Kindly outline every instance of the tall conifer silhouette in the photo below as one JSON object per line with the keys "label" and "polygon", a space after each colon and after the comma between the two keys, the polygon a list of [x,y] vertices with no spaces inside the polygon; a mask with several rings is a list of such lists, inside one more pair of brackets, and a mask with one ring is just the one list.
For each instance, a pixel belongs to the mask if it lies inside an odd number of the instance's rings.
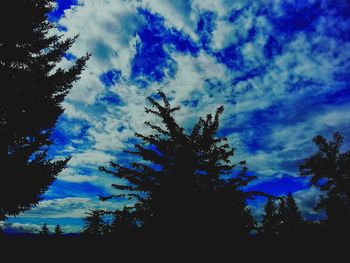
{"label": "tall conifer silhouette", "polygon": [[287,217],[286,215],[287,221],[287,230],[289,235],[298,234],[300,234],[304,226],[304,220],[301,212],[292,194],[293,193],[288,193],[286,200],[287,210]]}
{"label": "tall conifer silhouette", "polygon": [[0,108],[0,162],[2,166],[0,190],[0,218],[4,219],[8,215],[15,215],[30,208],[38,203],[42,194],[46,191],[57,175],[66,165],[69,159],[59,160],[53,160],[48,154],[49,146],[53,143],[50,137],[52,133],[58,118],[63,112],[61,103],[72,87],[73,82],[77,80],[89,56],[79,57],[69,69],[59,68],[58,64],[75,41],[75,38],[64,39],[60,36],[48,32],[56,26],[48,20],[47,15],[53,8],[54,0],[0,0],[0,22],[1,26],[0,45],[0,81],[1,85]]}
{"label": "tall conifer silhouette", "polygon": [[265,212],[263,216],[262,226],[259,228],[261,234],[267,237],[280,236],[285,236],[289,237],[303,234],[303,230],[307,230],[306,228],[306,224],[298,207],[292,194],[290,192],[287,197],[283,196],[277,199],[270,198],[267,202],[264,208]]}
{"label": "tall conifer silhouette", "polygon": [[262,225],[259,230],[261,234],[265,236],[266,237],[271,237],[276,235],[278,230],[279,222],[277,207],[275,200],[271,198],[269,198],[264,207],[264,211]]}
{"label": "tall conifer silhouette", "polygon": [[84,219],[85,225],[82,234],[86,236],[100,236],[104,234],[105,234],[105,229],[106,225],[103,219],[104,212],[100,210],[93,210],[86,213],[87,215]]}
{"label": "tall conifer silhouette", "polygon": [[247,195],[240,188],[248,184],[254,177],[247,175],[247,170],[244,160],[240,164],[244,168],[233,176],[233,169],[235,165],[231,165],[230,158],[233,154],[233,150],[227,143],[225,138],[220,138],[216,136],[219,125],[219,118],[223,111],[223,106],[217,109],[215,116],[208,114],[203,120],[201,117],[190,133],[186,132],[184,128],[178,125],[173,116],[174,111],[178,111],[181,107],[172,107],[164,94],[159,91],[158,95],[162,100],[162,104],[150,97],[148,99],[151,104],[152,108],[146,108],[146,112],[157,116],[162,123],[158,125],[148,122],[144,123],[153,130],[155,134],[147,135],[136,133],[141,142],[135,145],[136,151],[126,151],[139,159],[124,167],[112,161],[109,168],[100,167],[101,170],[127,180],[130,184],[126,185],[113,184],[113,187],[119,190],[127,191],[127,195],[137,200],[135,208],[136,216],[145,231],[168,233],[172,231],[176,233],[236,233],[235,237],[246,235],[250,232],[254,225],[254,221],[246,204]]}

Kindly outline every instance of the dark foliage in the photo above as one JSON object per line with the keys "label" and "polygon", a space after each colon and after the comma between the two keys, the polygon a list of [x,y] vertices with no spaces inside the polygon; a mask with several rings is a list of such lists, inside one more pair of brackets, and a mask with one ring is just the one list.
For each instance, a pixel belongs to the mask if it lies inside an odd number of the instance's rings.
{"label": "dark foliage", "polygon": [[40,232],[38,233],[42,236],[45,237],[50,235],[50,232],[48,228],[46,222],[41,228]]}
{"label": "dark foliage", "polygon": [[66,165],[69,159],[54,161],[48,155],[48,150],[52,142],[50,138],[57,119],[63,111],[61,103],[70,90],[73,82],[77,80],[87,61],[88,55],[77,59],[71,68],[67,69],[58,68],[57,65],[74,42],[75,38],[62,39],[62,36],[47,33],[56,26],[47,20],[47,14],[52,10],[54,0],[23,0],[19,1],[9,0],[0,0],[0,23],[1,27],[0,44],[0,81],[1,85],[0,108],[0,162],[2,166],[0,190],[0,218],[4,219],[8,215],[15,215],[30,208],[38,203],[40,197],[54,180],[57,175]]}
{"label": "dark foliage", "polygon": [[62,237],[63,233],[63,231],[60,225],[59,224],[57,225],[56,226],[54,230],[54,236],[57,237]]}
{"label": "dark foliage", "polygon": [[278,222],[278,218],[277,207],[275,202],[276,201],[271,198],[270,197],[265,205],[263,219],[261,228],[259,230],[262,235],[270,237],[273,236],[277,234]]}
{"label": "dark foliage", "polygon": [[286,201],[286,207],[288,208],[286,212],[286,223],[285,221],[286,227],[286,231],[288,235],[296,234],[299,233],[300,235],[302,227],[304,223],[304,220],[300,210],[296,203],[294,198],[292,194],[290,192],[287,196]]}
{"label": "dark foliage", "polygon": [[243,169],[233,176],[233,169],[235,165],[231,165],[230,158],[233,154],[233,149],[227,144],[226,139],[215,137],[219,126],[219,118],[223,111],[223,106],[217,109],[215,116],[207,115],[205,119],[200,119],[189,134],[175,122],[173,114],[179,107],[172,108],[164,93],[159,92],[163,105],[152,98],[148,98],[153,108],[146,108],[146,112],[157,116],[161,121],[161,126],[148,122],[144,123],[155,133],[150,135],[135,134],[142,142],[135,145],[137,151],[127,151],[128,153],[141,158],[139,162],[133,162],[128,166],[122,166],[112,161],[110,168],[100,167],[101,170],[127,180],[127,185],[113,184],[114,188],[125,192],[124,196],[134,199],[136,203],[133,211],[122,211],[117,217],[120,221],[117,225],[123,225],[128,228],[130,223],[125,223],[123,217],[131,218],[132,225],[142,226],[143,231],[149,231],[153,233],[191,234],[234,233],[235,237],[247,235],[254,228],[254,221],[246,204],[246,200],[249,194],[243,192],[240,188],[248,184],[254,177],[248,176],[245,161],[241,162]]}
{"label": "dark foliage", "polygon": [[104,211],[99,210],[96,210],[86,213],[87,215],[84,219],[85,225],[82,234],[85,236],[100,236],[104,234],[106,229],[106,224],[103,219]]}
{"label": "dark foliage", "polygon": [[281,236],[290,237],[295,236],[299,236],[303,234],[308,231],[309,225],[305,222],[292,194],[290,192],[287,197],[281,197],[276,200],[271,198],[266,203],[264,210],[262,225],[259,230],[260,234],[267,237]]}
{"label": "dark foliage", "polygon": [[309,176],[312,184],[321,190],[322,194],[319,203],[315,209],[324,209],[327,215],[327,219],[325,225],[328,230],[336,233],[343,232],[350,229],[350,151],[341,153],[340,148],[343,142],[343,139],[340,133],[335,133],[333,136],[333,140],[328,141],[322,136],[316,136],[313,140],[319,149],[316,153],[309,158],[300,166],[300,172],[301,176]]}
{"label": "dark foliage", "polygon": [[114,235],[124,236],[131,235],[135,234],[139,232],[139,226],[138,221],[137,214],[133,208],[124,207],[124,209],[122,210],[114,211],[113,213],[114,215],[112,224],[110,226],[108,233]]}

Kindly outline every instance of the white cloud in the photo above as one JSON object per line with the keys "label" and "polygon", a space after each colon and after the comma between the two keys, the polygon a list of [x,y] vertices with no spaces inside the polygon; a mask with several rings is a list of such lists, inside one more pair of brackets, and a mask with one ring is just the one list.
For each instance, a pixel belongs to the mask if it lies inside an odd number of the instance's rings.
{"label": "white cloud", "polygon": [[89,210],[99,209],[112,210],[123,208],[124,204],[123,202],[104,201],[105,202],[100,201],[96,198],[70,197],[60,198],[48,200],[41,201],[38,205],[20,216],[22,218],[54,218],[58,219],[67,218],[84,218]]}
{"label": "white cloud", "polygon": [[318,211],[314,210],[319,201],[320,192],[317,188],[313,187],[307,189],[296,192],[293,194],[296,202],[301,211],[306,218],[314,217],[317,216],[321,215],[324,216],[324,212],[320,213],[320,211]]}
{"label": "white cloud", "polygon": [[[40,233],[41,229],[41,228],[44,223],[19,223],[15,222],[15,223],[4,222],[0,221],[0,226],[5,232],[9,232],[14,233],[12,232],[19,233],[36,233],[36,234]],[[78,225],[67,224],[63,224],[65,225],[60,225],[62,230],[65,234],[70,233],[76,233],[81,232],[82,228]],[[48,230],[49,228],[50,233],[54,233],[54,230],[57,224],[55,225],[47,224]]]}
{"label": "white cloud", "polygon": [[99,177],[95,175],[83,175],[77,174],[77,173],[73,168],[69,167],[69,168],[64,169],[59,175],[57,179],[63,181],[70,182],[74,183],[93,182],[97,181],[100,177]]}
{"label": "white cloud", "polygon": [[130,60],[134,53],[132,45],[136,31],[144,22],[143,18],[137,14],[136,9],[139,5],[136,1],[110,0],[83,0],[81,5],[68,12],[64,18],[60,20],[60,23],[68,28],[68,35],[81,35],[72,49],[73,54],[81,55],[88,51],[94,55],[91,59],[94,69],[92,73],[99,73],[114,67],[117,65],[122,70],[124,74],[128,74],[130,66]]}
{"label": "white cloud", "polygon": [[169,0],[144,0],[142,6],[154,12],[159,14],[165,18],[166,24],[169,27],[174,27],[179,30],[181,30],[189,35],[196,41],[199,39],[196,33],[197,22],[198,18],[196,13],[192,11],[191,0],[179,0],[175,1]]}
{"label": "white cloud", "polygon": [[2,221],[0,221],[0,226],[5,232],[9,230],[7,229],[11,229],[12,232],[25,233],[36,233],[40,232],[40,226],[36,224],[26,223],[9,223]]}
{"label": "white cloud", "polygon": [[101,151],[93,150],[86,150],[83,152],[74,154],[71,159],[69,163],[72,166],[89,167],[97,167],[102,164],[110,162],[114,157],[111,155]]}
{"label": "white cloud", "polygon": [[231,8],[236,5],[239,5],[239,3],[233,3],[233,1],[220,1],[202,0],[192,0],[192,8],[198,12],[208,11],[212,11],[216,12],[219,16],[223,16],[227,14],[228,10],[229,12]]}

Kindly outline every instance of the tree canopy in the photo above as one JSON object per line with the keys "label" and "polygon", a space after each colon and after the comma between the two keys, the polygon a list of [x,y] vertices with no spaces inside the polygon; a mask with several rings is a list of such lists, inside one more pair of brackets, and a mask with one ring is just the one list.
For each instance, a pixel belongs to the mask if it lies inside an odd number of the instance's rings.
{"label": "tree canopy", "polygon": [[172,107],[165,94],[159,91],[158,94],[164,104],[162,104],[151,97],[147,98],[153,108],[146,108],[146,112],[154,115],[160,119],[161,125],[156,125],[146,120],[145,124],[153,133],[149,135],[135,134],[141,141],[135,145],[136,150],[126,152],[136,157],[135,161],[128,165],[121,165],[112,161],[109,168],[101,167],[101,171],[113,174],[118,178],[127,179],[128,185],[115,184],[111,185],[119,191],[125,191],[122,195],[135,199],[134,213],[144,229],[157,230],[162,232],[173,231],[177,233],[194,231],[201,232],[236,232],[240,235],[247,234],[251,231],[254,225],[254,221],[246,204],[248,194],[243,192],[240,188],[247,185],[255,177],[247,175],[246,161],[239,162],[243,169],[235,172],[230,160],[234,152],[225,139],[216,136],[219,126],[219,118],[223,111],[223,107],[218,108],[214,116],[208,114],[205,119],[201,118],[189,133],[174,120],[173,113],[181,109],[178,107]]}
{"label": "tree canopy", "polygon": [[0,190],[0,218],[4,219],[8,215],[15,215],[30,208],[38,203],[42,195],[60,172],[66,165],[69,159],[55,160],[48,153],[49,147],[53,142],[52,135],[57,119],[64,112],[61,103],[72,87],[73,83],[78,80],[87,60],[89,55],[84,56],[76,59],[70,68],[61,68],[59,64],[75,41],[77,37],[64,39],[61,35],[53,34],[54,24],[48,20],[48,13],[54,9],[54,0],[24,0],[20,1],[0,0],[0,22],[1,26],[0,45],[0,82],[2,86],[0,100],[0,162],[2,166]]}
{"label": "tree canopy", "polygon": [[342,153],[340,150],[343,142],[343,138],[339,132],[333,134],[333,140],[328,141],[321,135],[317,136],[313,139],[319,150],[313,155],[305,160],[305,161],[300,167],[300,172],[301,176],[309,177],[311,184],[321,190],[321,197],[316,209],[325,209],[327,216],[326,224],[330,229],[342,231],[346,229],[350,230],[350,150]]}

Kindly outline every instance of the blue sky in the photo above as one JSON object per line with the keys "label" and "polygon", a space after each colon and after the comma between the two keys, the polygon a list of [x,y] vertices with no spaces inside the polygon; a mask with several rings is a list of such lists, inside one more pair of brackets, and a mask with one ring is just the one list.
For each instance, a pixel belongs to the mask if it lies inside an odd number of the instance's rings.
{"label": "blue sky", "polygon": [[[67,232],[80,231],[85,211],[95,208],[119,208],[126,204],[125,200],[100,203],[97,196],[112,193],[109,185],[116,180],[98,172],[98,165],[107,165],[110,160],[122,162],[129,160],[121,151],[132,146],[134,131],[147,131],[142,123],[153,117],[145,115],[146,97],[155,94],[157,89],[163,90],[169,97],[174,105],[181,105],[182,110],[175,116],[184,127],[190,128],[199,116],[214,112],[216,107],[224,105],[225,111],[222,117],[220,134],[228,137],[230,143],[235,149],[234,161],[247,160],[250,171],[259,177],[248,189],[261,190],[277,195],[293,192],[305,216],[312,218],[318,217],[311,207],[317,202],[318,190],[309,187],[308,182],[298,178],[298,165],[316,149],[311,140],[317,133],[329,137],[335,130],[345,134],[345,148],[349,148],[350,120],[350,58],[350,4],[348,0],[262,1],[187,0],[59,0],[55,11],[48,17],[58,25],[55,32],[66,36],[81,35],[61,63],[61,67],[67,67],[78,57],[89,51],[92,55],[83,74],[63,103],[65,110],[58,123],[53,137],[55,143],[50,153],[57,158],[68,156],[72,158],[67,168],[44,196],[44,200],[35,208],[15,218],[11,218],[5,223],[16,229],[38,230],[38,226],[46,222],[50,225],[61,224]],[[263,200],[252,202],[254,216],[260,217]]]}

